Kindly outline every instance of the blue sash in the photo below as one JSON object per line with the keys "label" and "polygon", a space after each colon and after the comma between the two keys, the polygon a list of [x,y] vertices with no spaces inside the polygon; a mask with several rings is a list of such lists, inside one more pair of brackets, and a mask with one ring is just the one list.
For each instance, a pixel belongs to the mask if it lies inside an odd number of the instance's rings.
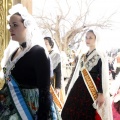
{"label": "blue sash", "polygon": [[33,118],[27,105],[19,88],[13,77],[10,75],[9,78],[10,76],[10,80],[8,82],[8,86],[10,93],[12,99],[14,103],[18,113],[22,120],[33,120]]}

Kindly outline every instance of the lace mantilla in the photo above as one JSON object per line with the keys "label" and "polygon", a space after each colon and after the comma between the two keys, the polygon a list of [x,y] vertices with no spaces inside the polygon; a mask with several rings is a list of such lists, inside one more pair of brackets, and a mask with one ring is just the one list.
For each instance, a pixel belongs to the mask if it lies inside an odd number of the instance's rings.
{"label": "lace mantilla", "polygon": [[86,56],[82,56],[81,65],[80,64],[81,68],[84,66],[86,67],[89,72],[94,66],[96,66],[100,58],[101,57],[97,54],[98,53],[94,51],[91,55],[90,54],[85,62],[84,61],[84,57]]}
{"label": "lace mantilla", "polygon": [[[9,14],[11,14],[7,16],[7,20],[9,21],[11,16],[16,13],[19,13],[23,19],[24,21],[24,25],[26,28],[32,25],[33,28],[35,28],[36,24],[32,24],[35,23],[32,21],[34,21],[33,17],[29,14],[26,8],[25,7],[24,8],[22,4],[18,4],[14,6],[11,6],[13,7],[9,10]],[[10,27],[8,24],[7,26],[8,30]]]}

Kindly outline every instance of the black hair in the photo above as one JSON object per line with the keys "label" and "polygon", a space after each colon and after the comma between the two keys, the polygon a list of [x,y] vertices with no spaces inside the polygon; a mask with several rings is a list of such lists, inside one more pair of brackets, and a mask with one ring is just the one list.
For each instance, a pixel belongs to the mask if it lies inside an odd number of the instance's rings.
{"label": "black hair", "polygon": [[48,40],[49,43],[52,49],[54,47],[54,43],[51,38],[52,37],[44,37],[44,40]]}
{"label": "black hair", "polygon": [[19,12],[17,12],[12,15],[16,15],[21,16],[21,20],[22,18],[21,22],[24,23],[24,20]]}
{"label": "black hair", "polygon": [[93,30],[89,30],[88,32],[90,32],[94,34],[94,35],[96,39],[96,36]]}

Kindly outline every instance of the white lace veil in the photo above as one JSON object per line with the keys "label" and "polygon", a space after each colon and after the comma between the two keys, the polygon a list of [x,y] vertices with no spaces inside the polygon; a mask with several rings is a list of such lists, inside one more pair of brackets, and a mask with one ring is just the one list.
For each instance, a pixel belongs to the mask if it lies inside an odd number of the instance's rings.
{"label": "white lace veil", "polygon": [[[110,98],[110,94],[109,87],[110,89],[109,84],[109,74],[108,61],[108,57],[106,53],[105,49],[103,49],[104,41],[101,41],[100,37],[100,33],[98,36],[98,34],[95,30],[94,33],[96,36],[96,48],[97,52],[100,56],[102,61],[102,83],[103,93],[105,100],[104,104],[103,105],[103,111],[102,111],[98,109],[98,113],[99,111],[102,115],[102,120],[113,120],[112,109],[112,107]],[[104,112],[103,114],[101,113]]]}
{"label": "white lace veil", "polygon": [[[48,52],[45,45],[43,38],[43,37],[39,28],[36,23],[35,19],[31,16],[33,15],[30,15],[25,7],[21,4],[16,4],[18,5],[12,6],[13,7],[9,10],[9,14],[11,14],[7,16],[8,22],[10,18],[10,17],[16,13],[19,13],[24,21],[23,23],[26,28],[26,47],[22,53],[19,57],[21,57],[33,47],[33,46],[38,45],[39,45],[45,49],[45,52],[48,57]],[[13,52],[14,51],[19,47],[19,43],[18,42],[11,39],[10,40],[10,41],[6,49],[5,49],[3,58],[1,62],[1,67],[3,68],[5,65],[8,59]],[[1,71],[0,77],[2,77],[2,73]],[[9,30],[9,26],[8,24],[8,28]]]}

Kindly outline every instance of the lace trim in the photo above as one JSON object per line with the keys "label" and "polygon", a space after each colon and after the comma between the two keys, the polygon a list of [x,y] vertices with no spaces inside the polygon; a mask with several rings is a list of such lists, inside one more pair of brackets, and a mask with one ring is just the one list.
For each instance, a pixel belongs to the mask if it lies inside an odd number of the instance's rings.
{"label": "lace trim", "polygon": [[[31,48],[31,45],[29,48],[28,46],[25,50],[21,51],[21,53],[12,61],[11,62],[11,58],[13,54],[11,54],[11,55],[6,63],[5,67],[3,69],[5,80],[9,80],[9,75],[11,74],[11,70],[15,67],[15,65],[19,59],[25,55]],[[18,49],[18,48],[17,47],[17,49]],[[16,51],[16,50],[15,49],[15,51]]]}
{"label": "lace trim", "polygon": [[98,55],[94,55],[93,58],[88,61],[85,65],[89,72],[94,66],[96,66],[100,58],[100,56]]}
{"label": "lace trim", "polygon": [[84,56],[82,56],[81,65],[81,69],[83,65],[87,68],[88,72],[89,71],[95,66],[96,66],[100,58],[100,56],[96,53],[98,52],[95,52],[91,54],[88,58],[86,62],[84,62]]}

